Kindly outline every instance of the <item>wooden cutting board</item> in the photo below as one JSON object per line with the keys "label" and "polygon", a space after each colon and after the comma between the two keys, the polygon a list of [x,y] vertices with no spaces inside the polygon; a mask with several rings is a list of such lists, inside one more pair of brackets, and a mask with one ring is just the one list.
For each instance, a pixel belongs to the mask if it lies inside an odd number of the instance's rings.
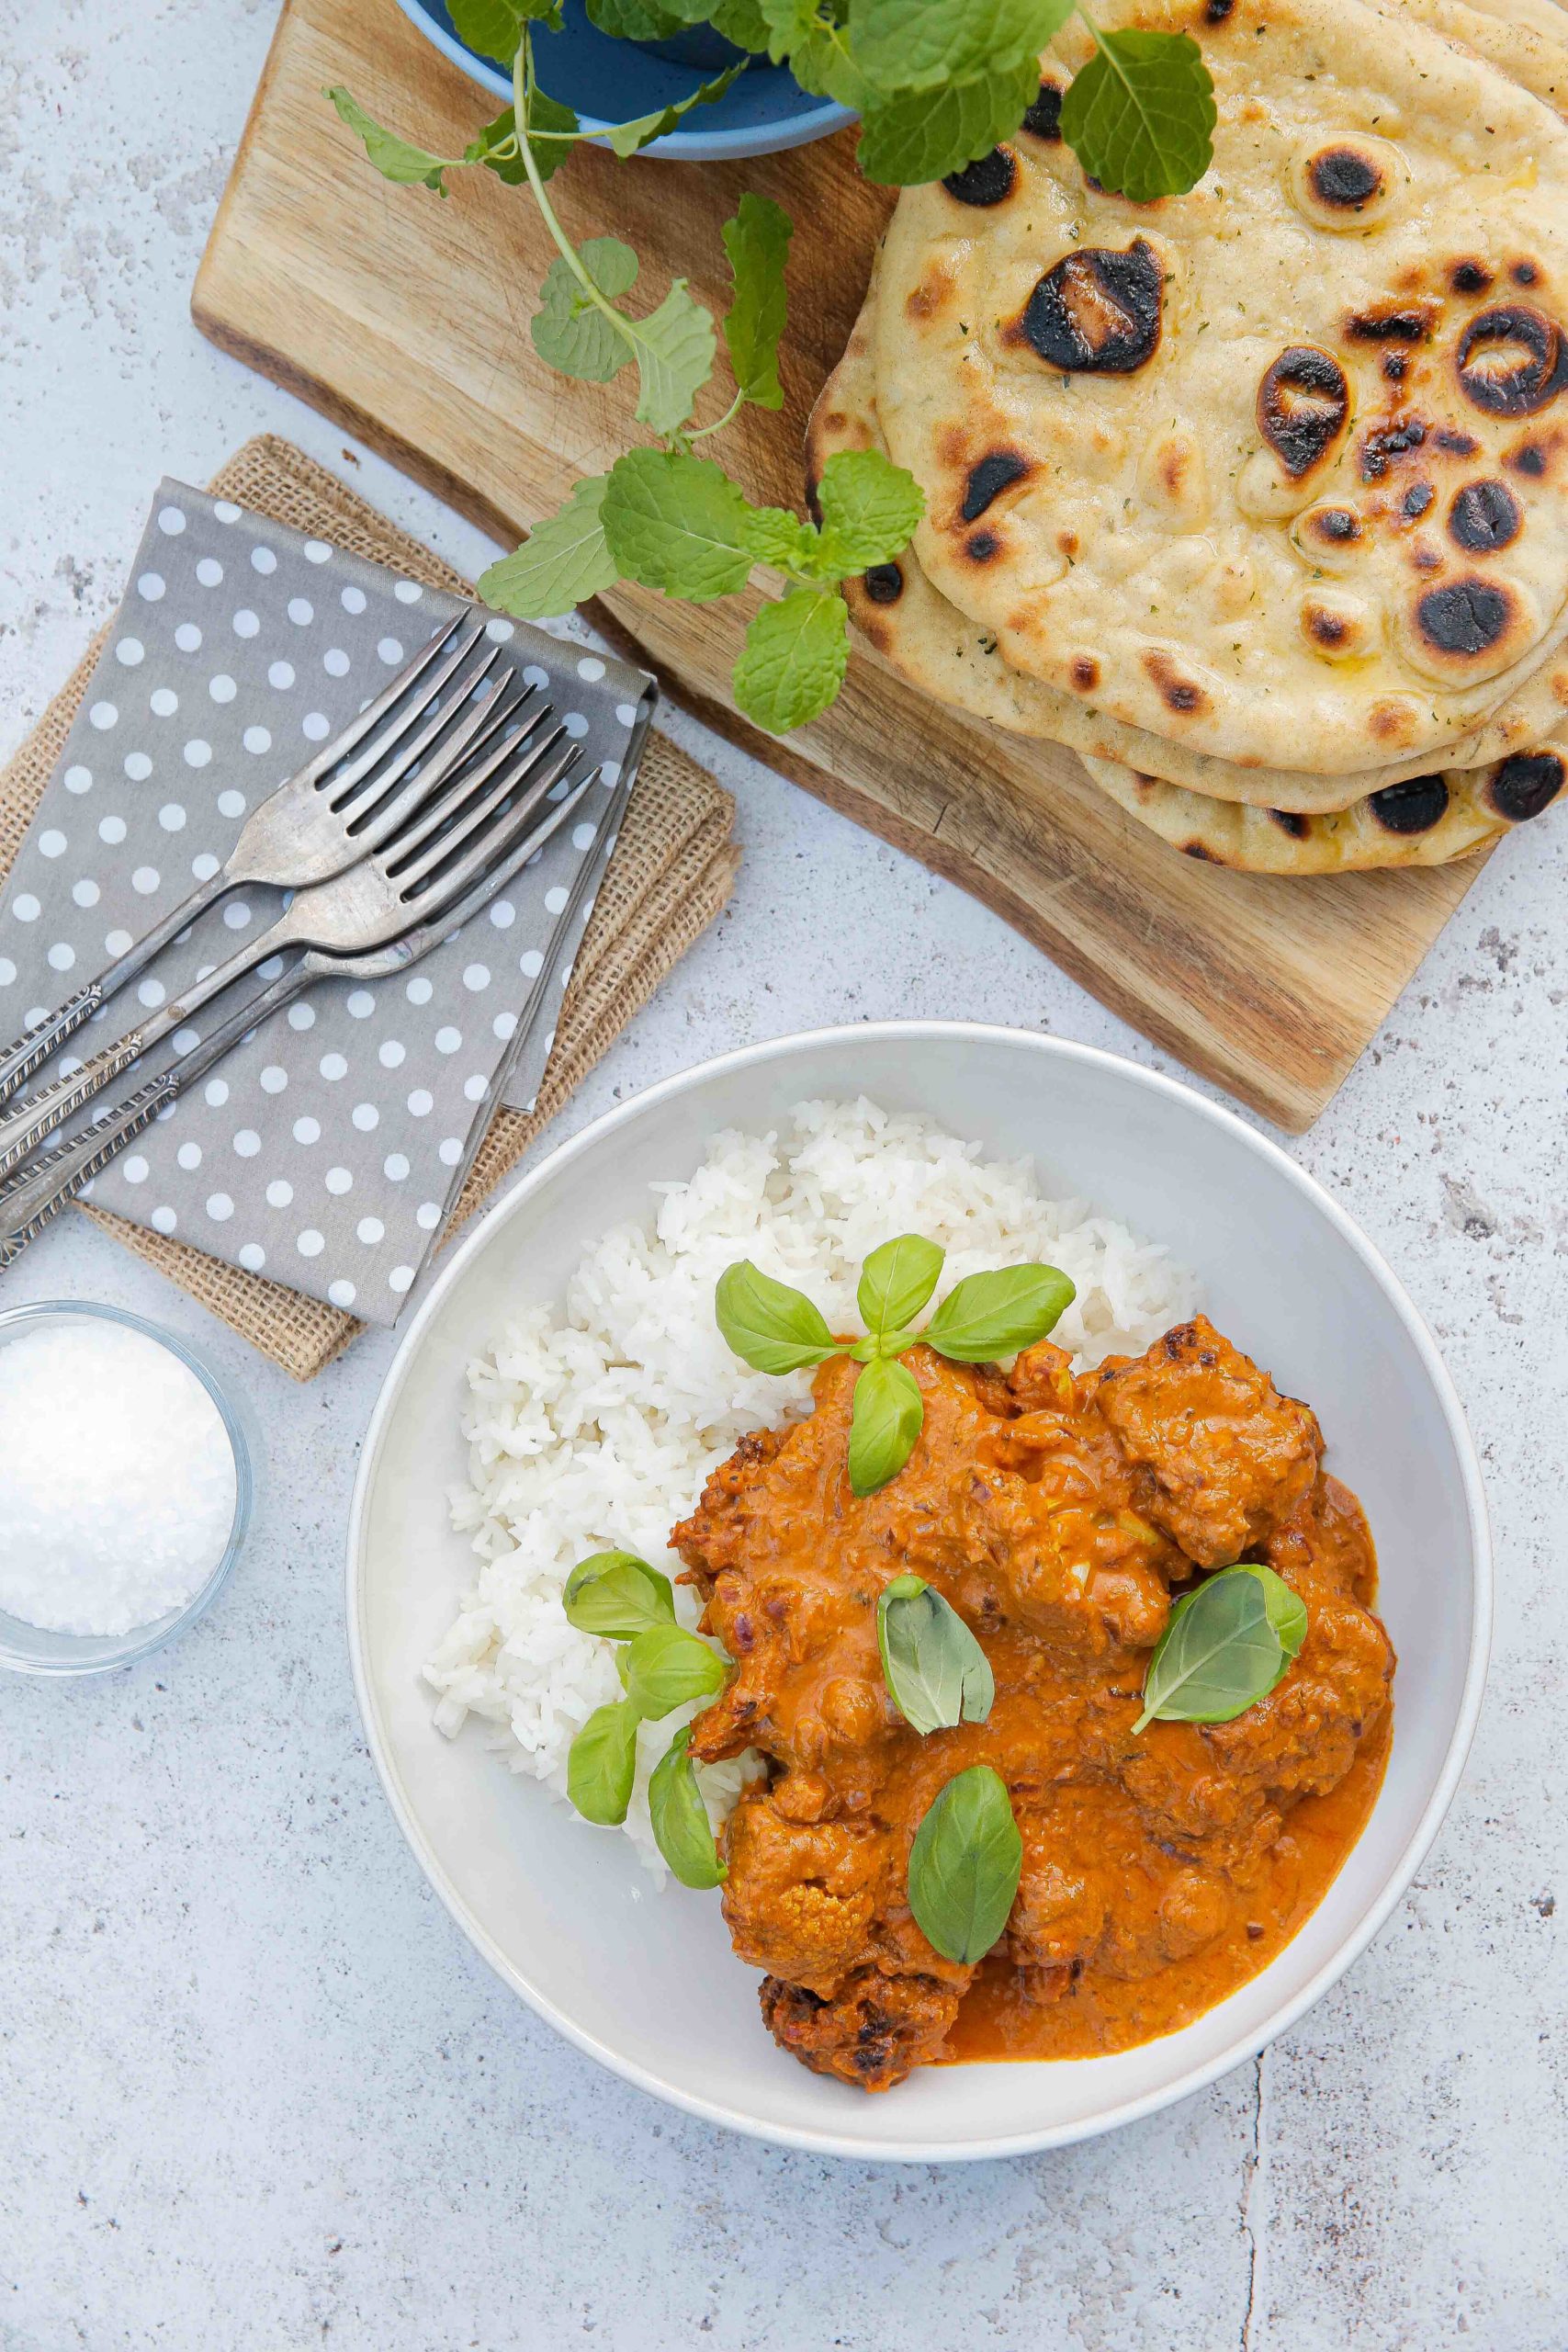
{"label": "wooden cutting board", "polygon": [[[841,699],[821,720],[781,741],[751,729],[728,702],[728,681],[753,597],[692,608],[632,587],[615,591],[592,616],[663,677],[672,693],[776,769],[980,897],[1115,1012],[1190,1066],[1291,1131],[1305,1129],[1335,1093],[1480,868],[1476,858],[1445,869],[1292,881],[1233,874],[1181,857],[1111,806],[1068,752],[992,730],[926,698],[859,647]],[[634,371],[608,387],[567,381],[536,359],[527,323],[551,249],[528,198],[481,172],[454,175],[449,198],[383,183],[321,94],[343,82],[377,118],[436,153],[456,153],[494,107],[385,0],[288,0],[193,296],[195,321],[215,342],[323,410],[508,546],[558,503],[574,475],[600,471],[633,439]],[[650,306],[678,272],[718,311],[728,285],[718,229],[746,186],[776,197],[795,219],[784,411],[747,413],[724,440],[728,462],[754,497],[798,506],[804,423],[857,311],[888,198],[858,179],[851,135],[741,164],[694,166],[582,151],[553,184],[561,216],[577,236],[617,232],[637,250]],[[846,959],[875,954],[875,940],[847,940]]]}

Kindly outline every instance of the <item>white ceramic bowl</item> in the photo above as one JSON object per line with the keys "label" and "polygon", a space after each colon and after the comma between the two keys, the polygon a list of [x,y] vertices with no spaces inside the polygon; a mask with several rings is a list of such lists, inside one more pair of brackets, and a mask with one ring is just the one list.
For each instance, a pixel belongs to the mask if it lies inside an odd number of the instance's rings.
{"label": "white ceramic bowl", "polygon": [[[412,1326],[389,1372],[367,1439],[351,1521],[347,1611],[356,1684],[372,1752],[402,1830],[451,1915],[502,1977],[576,2044],[640,2086],[700,2116],[775,2142],[856,2158],[987,2158],[1067,2143],[1139,2118],[1206,2085],[1295,2021],[1361,1951],[1407,1887],[1450,1803],[1480,1707],[1490,1625],[1490,1558],[1481,1477],[1457,1397],[1427,1332],[1393,1275],[1352,1222],[1283,1152],[1186,1088],[1095,1050],[1001,1028],[914,1022],[834,1029],[750,1047],[673,1078],[599,1120],[515,1184],[456,1253]],[[457,1424],[466,1367],[517,1302],[556,1299],[585,1244],[611,1224],[649,1212],[649,1181],[688,1175],[718,1128],[764,1129],[801,1098],[857,1096],[928,1114],[996,1155],[1032,1154],[1051,1192],[1084,1194],[1195,1268],[1213,1319],[1320,1413],[1335,1468],[1362,1497],[1382,1554],[1382,1609],[1399,1653],[1395,1736],[1385,1783],[1368,1828],[1316,1915],[1263,1973],[1187,2030],[1124,2053],[1089,2061],[931,2068],[876,2098],[807,2072],[774,2046],[758,2018],[755,1973],[733,1959],[716,1897],[653,1891],[627,1843],[588,1831],[533,1781],[511,1775],[471,1729],[453,1744],[435,1733],[419,1666],[447,1625],[469,1569],[466,1543],[449,1530],[445,1494],[465,1471]]]}

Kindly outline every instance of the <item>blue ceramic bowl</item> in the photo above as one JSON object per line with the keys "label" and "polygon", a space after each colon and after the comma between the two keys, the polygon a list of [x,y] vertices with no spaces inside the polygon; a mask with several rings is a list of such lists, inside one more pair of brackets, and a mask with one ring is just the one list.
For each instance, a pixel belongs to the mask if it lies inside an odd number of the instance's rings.
{"label": "blue ceramic bowl", "polygon": [[[683,37],[660,51],[602,34],[589,22],[579,0],[567,0],[564,29],[557,34],[536,30],[536,49],[541,88],[575,109],[585,130],[592,130],[642,115],[685,97],[716,69],[702,56],[691,62],[689,52],[712,34]],[[644,153],[667,159],[699,162],[744,158],[809,143],[853,121],[852,111],[833,102],[806,95],[785,68],[771,66],[765,59],[754,61],[719,103],[694,110],[677,130],[652,143]],[[443,0],[398,0],[409,18],[437,48],[504,104],[512,96],[510,76],[499,65],[469,50],[457,38]]]}

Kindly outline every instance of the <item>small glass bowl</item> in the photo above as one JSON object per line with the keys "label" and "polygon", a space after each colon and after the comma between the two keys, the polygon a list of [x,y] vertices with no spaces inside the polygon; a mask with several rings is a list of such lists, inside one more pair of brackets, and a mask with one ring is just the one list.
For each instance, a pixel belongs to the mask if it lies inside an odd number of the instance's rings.
{"label": "small glass bowl", "polygon": [[0,1608],[0,1667],[42,1676],[92,1676],[131,1664],[183,1634],[209,1608],[229,1577],[251,1526],[254,1498],[254,1450],[243,1408],[224,1389],[214,1369],[198,1351],[165,1329],[134,1314],[90,1301],[63,1300],[26,1305],[0,1312],[0,1348],[31,1329],[84,1317],[110,1321],[140,1333],[174,1355],[201,1382],[220,1413],[232,1450],[235,1476],[235,1507],[227,1544],[209,1576],[185,1604],[147,1623],[115,1635],[84,1635],[39,1628]]}

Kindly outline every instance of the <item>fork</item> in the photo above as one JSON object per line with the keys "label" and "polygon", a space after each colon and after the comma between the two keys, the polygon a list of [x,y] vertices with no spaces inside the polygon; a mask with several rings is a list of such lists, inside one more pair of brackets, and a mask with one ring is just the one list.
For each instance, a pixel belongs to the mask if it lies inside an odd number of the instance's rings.
{"label": "fork", "polygon": [[[400,974],[479,913],[576,810],[599,771],[590,768],[536,826],[509,811],[499,855],[455,904],[446,892],[417,922],[387,944],[355,955],[334,956],[313,946],[282,975],[248,999],[184,1057],[100,1115],[94,1125],[48,1151],[0,1186],[0,1271],[9,1267],[62,1208],[134,1138],[242,1040],[312,981],[323,978],[373,979]],[[516,1035],[525,1036],[551,976],[547,962],[526,999]]]}
{"label": "fork", "polygon": [[404,818],[399,830],[344,872],[299,891],[272,926],[89,1061],[0,1116],[0,1178],[11,1173],[45,1138],[149,1050],[188,1022],[238,979],[281,951],[301,945],[344,956],[387,945],[432,910],[458,897],[564,776],[578,757],[575,743],[558,724],[539,744],[531,741],[548,712],[548,707],[520,734],[507,738]]}
{"label": "fork", "polygon": [[[392,835],[415,805],[534,693],[513,677],[450,725],[502,656],[498,645],[467,675],[458,675],[482,637],[482,625],[462,613],[446,625],[344,729],[252,812],[225,864],[105,970],[0,1054],[0,1104],[9,1100],[51,1055],[187,927],[231,890],[244,884],[296,888],[328,880]],[[434,708],[436,714],[416,735],[410,732]],[[436,709],[439,695],[451,684],[452,698]],[[417,686],[406,707],[395,707]]]}

